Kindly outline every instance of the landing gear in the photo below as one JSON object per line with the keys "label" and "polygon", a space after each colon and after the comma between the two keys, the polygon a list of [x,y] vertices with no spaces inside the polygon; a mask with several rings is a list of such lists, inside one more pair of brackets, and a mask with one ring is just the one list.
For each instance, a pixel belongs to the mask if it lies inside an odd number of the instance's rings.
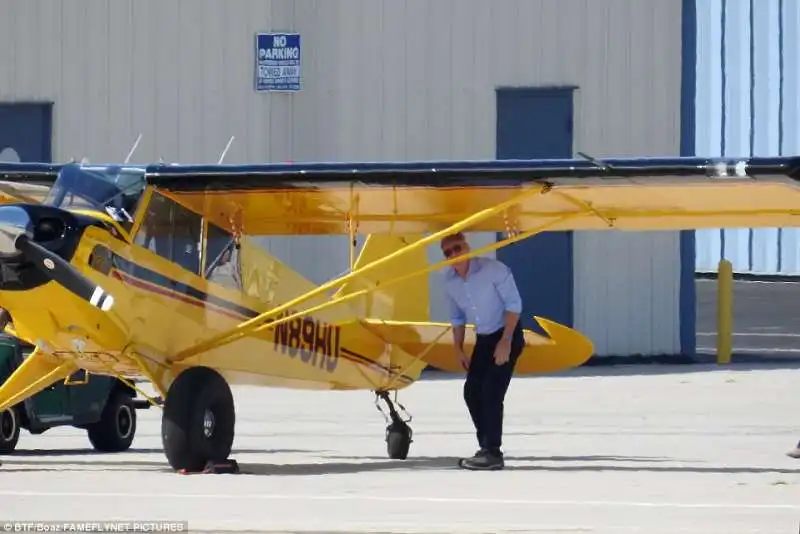
{"label": "landing gear", "polygon": [[[407,424],[411,421],[411,417],[403,406],[395,398],[395,402],[404,413],[408,416],[407,419],[403,419],[395,408],[394,404],[389,398],[388,392],[384,391],[376,392],[376,405],[379,411],[384,414],[389,424],[386,429],[386,439],[388,455],[390,459],[405,459],[407,458],[413,434],[411,427]],[[380,408],[378,401],[382,400],[386,403],[389,413],[388,418],[381,408]]]}
{"label": "landing gear", "polygon": [[165,399],[162,423],[162,441],[166,457],[171,467],[176,471],[191,472],[219,472],[217,465],[230,465],[229,455],[231,451],[234,438],[235,412],[233,397],[229,386],[224,378],[216,371],[207,367],[192,367],[180,373],[171,386]]}

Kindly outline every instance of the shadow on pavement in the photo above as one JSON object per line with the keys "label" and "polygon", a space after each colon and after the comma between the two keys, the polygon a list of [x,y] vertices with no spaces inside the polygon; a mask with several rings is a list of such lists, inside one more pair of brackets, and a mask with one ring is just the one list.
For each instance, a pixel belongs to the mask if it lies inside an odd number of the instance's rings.
{"label": "shadow on pavement", "polygon": [[[681,459],[634,457],[595,456],[510,456],[506,457],[506,471],[593,472],[607,471],[616,472],[707,473],[715,474],[800,474],[800,466],[796,469],[769,467],[739,466],[689,465],[683,460],[680,465],[663,465],[663,463]],[[314,462],[287,464],[240,463],[241,475],[266,476],[317,476],[384,471],[416,471],[433,470],[438,471],[457,470],[458,457],[418,457],[405,460],[389,460],[373,457],[352,458],[351,462]],[[66,460],[62,466],[58,461],[4,459],[0,472],[74,471],[84,471],[83,466],[108,467],[103,471],[147,471],[165,473],[172,473],[164,461],[145,461],[115,462],[99,460]],[[543,463],[569,462],[573,465],[543,465]],[[14,469],[14,466],[37,466],[33,468]],[[346,456],[334,456],[329,459],[346,459]],[[637,465],[624,465],[633,462]]]}

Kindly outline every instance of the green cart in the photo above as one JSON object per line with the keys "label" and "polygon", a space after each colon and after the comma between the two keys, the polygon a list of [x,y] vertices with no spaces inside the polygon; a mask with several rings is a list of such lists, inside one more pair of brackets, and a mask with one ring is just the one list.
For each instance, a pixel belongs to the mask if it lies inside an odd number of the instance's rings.
{"label": "green cart", "polygon": [[[90,441],[95,450],[105,452],[119,452],[127,450],[131,446],[136,430],[136,409],[146,409],[151,406],[147,401],[136,399],[136,391],[115,377],[99,375],[85,375],[81,370],[66,381],[59,381],[19,404],[0,412],[0,455],[12,454],[18,443],[21,429],[26,429],[31,435],[38,435],[51,428],[68,425],[86,430]],[[32,351],[33,347],[11,336],[1,334],[0,339],[0,383],[4,382]]]}

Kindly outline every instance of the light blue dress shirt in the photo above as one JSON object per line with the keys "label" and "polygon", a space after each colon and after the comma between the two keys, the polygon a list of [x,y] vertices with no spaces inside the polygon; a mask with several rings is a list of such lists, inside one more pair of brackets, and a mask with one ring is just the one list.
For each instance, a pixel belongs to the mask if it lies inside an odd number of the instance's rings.
{"label": "light blue dress shirt", "polygon": [[453,326],[469,324],[475,325],[476,334],[490,334],[504,327],[505,323],[504,312],[522,313],[522,302],[512,272],[505,264],[495,259],[483,257],[470,258],[466,279],[462,279],[451,266],[445,272],[445,293],[450,311],[450,321]]}

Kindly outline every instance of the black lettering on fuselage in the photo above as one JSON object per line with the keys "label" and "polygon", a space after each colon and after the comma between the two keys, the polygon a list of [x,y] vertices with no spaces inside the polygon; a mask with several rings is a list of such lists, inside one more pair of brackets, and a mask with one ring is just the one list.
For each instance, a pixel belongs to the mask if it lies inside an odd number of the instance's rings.
{"label": "black lettering on fuselage", "polygon": [[[302,362],[314,367],[322,369],[332,373],[337,368],[340,352],[341,327],[328,324],[309,317],[299,316],[275,326],[274,341],[274,349],[292,358],[299,357]],[[295,313],[293,310],[278,315],[279,320]]]}

